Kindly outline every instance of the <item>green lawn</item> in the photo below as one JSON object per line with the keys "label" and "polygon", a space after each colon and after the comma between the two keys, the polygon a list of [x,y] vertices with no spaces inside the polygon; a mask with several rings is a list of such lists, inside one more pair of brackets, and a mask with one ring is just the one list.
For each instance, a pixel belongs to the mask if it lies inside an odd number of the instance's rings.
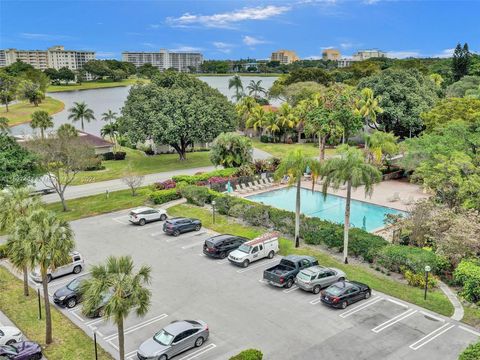
{"label": "green lawn", "polygon": [[[269,153],[275,157],[282,158],[288,151],[296,149],[301,149],[306,156],[316,157],[320,156],[319,155],[318,143],[303,143],[299,144],[295,143],[294,144],[276,143],[263,143],[258,139],[252,139],[254,147]],[[326,157],[330,156],[334,153],[335,149],[326,149]]]}
{"label": "green lawn", "polygon": [[30,103],[25,101],[9,106],[9,110],[7,113],[5,105],[0,107],[0,117],[6,117],[9,121],[9,126],[17,125],[23,123],[31,121],[31,114],[38,110],[43,110],[47,111],[51,115],[52,115],[61,111],[64,109],[64,102],[54,99],[50,97],[46,97],[37,107]]}
{"label": "green lawn", "polygon": [[145,82],[148,80],[142,79],[131,78],[133,79],[129,79],[121,80],[116,82],[110,81],[94,81],[84,82],[81,84],[57,85],[51,85],[47,88],[47,92],[59,92],[68,91],[83,90],[103,88],[121,87],[125,86],[132,85],[138,82]]}
{"label": "green lawn", "polygon": [[[306,254],[314,256],[318,259],[320,264],[339,268],[346,272],[350,279],[360,281],[366,283],[374,289],[403,300],[423,307],[446,316],[451,316],[453,313],[453,307],[445,295],[439,290],[429,291],[426,302],[423,299],[423,290],[418,288],[412,287],[394,280],[365,266],[359,265],[346,265],[333,258],[327,253],[321,251],[310,247],[303,246],[297,249],[294,248],[292,241],[285,239],[280,240],[281,255],[296,254]],[[169,214],[175,216],[181,216],[194,217],[200,219],[206,228],[210,228],[218,232],[226,232],[251,238],[263,233],[265,229],[251,227],[236,223],[235,219],[226,217],[221,215],[217,215],[215,224],[212,223],[212,216],[211,212],[199,207],[188,205],[178,205],[168,209]]]}
{"label": "green lawn", "polygon": [[114,160],[104,161],[101,163],[105,166],[105,170],[93,171],[86,171],[78,174],[73,184],[76,185],[108,180],[120,178],[124,176],[125,168],[130,165],[132,170],[140,174],[146,174],[208,166],[213,166],[210,161],[208,152],[199,152],[187,153],[187,160],[179,161],[179,156],[176,154],[162,154],[151,156],[146,156],[142,151],[125,148],[119,150],[128,152],[125,160],[116,161]]}
{"label": "green lawn", "polygon": [[464,306],[464,317],[461,321],[477,328],[478,329],[480,329],[480,308],[478,307],[472,307],[475,305],[472,305],[468,306]]}
{"label": "green lawn", "polygon": [[[53,343],[45,347],[45,318],[38,320],[38,305],[36,293],[33,289],[30,289],[30,296],[27,298],[23,296],[23,283],[6,269],[0,265],[0,308],[30,340],[37,342],[42,345],[46,357],[50,360],[65,360],[92,359],[94,352],[94,343],[84,332],[63,315],[52,305]],[[98,351],[99,359],[114,359],[99,346]],[[42,301],[42,311],[44,316],[43,299]]]}

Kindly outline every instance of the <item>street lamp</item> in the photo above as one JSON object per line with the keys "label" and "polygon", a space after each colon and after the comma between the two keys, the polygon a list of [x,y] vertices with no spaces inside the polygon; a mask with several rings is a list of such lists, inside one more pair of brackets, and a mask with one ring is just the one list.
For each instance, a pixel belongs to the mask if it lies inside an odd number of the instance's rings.
{"label": "street lamp", "polygon": [[425,288],[424,295],[424,299],[425,301],[427,296],[428,282],[429,272],[431,271],[431,267],[427,265],[426,267],[425,265]]}
{"label": "street lamp", "polygon": [[216,203],[214,199],[211,203],[212,207],[213,225],[214,223],[215,225],[215,207]]}
{"label": "street lamp", "polygon": [[94,327],[93,329],[94,345],[95,360],[98,360],[97,341],[97,333],[96,329],[98,328]]}

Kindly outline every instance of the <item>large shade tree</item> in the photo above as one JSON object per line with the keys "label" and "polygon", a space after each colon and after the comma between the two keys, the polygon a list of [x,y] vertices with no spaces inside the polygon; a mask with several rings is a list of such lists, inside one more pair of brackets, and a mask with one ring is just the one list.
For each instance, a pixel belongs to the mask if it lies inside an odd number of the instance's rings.
{"label": "large shade tree", "polygon": [[35,106],[38,106],[41,101],[45,98],[45,93],[42,89],[40,84],[29,80],[23,80],[19,85],[17,91],[18,97],[23,100],[27,100]]}
{"label": "large shade tree", "polygon": [[16,91],[18,84],[18,79],[10,75],[3,71],[0,71],[0,103],[5,105],[6,112],[10,111],[8,106],[11,101],[15,99]]}
{"label": "large shade tree", "polygon": [[122,111],[122,116],[119,120],[120,130],[122,134],[129,138],[132,143],[143,142],[149,138],[159,144],[166,144],[172,146],[179,155],[180,160],[185,160],[187,149],[197,143],[207,143],[212,141],[221,133],[235,130],[237,123],[236,113],[233,104],[223,95],[219,91],[212,88],[207,84],[191,75],[171,71],[167,71],[151,80],[151,84],[137,85],[131,89]]}

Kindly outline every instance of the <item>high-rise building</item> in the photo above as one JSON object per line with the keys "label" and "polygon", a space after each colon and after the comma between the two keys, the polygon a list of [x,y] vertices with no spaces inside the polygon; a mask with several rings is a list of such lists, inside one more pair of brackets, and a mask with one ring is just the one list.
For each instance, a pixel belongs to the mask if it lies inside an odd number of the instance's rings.
{"label": "high-rise building", "polygon": [[386,53],[379,50],[373,49],[375,50],[362,50],[353,55],[353,60],[355,61],[359,61],[366,60],[370,58],[373,58],[386,57]]}
{"label": "high-rise building", "polygon": [[337,61],[340,60],[341,56],[339,50],[335,49],[325,49],[322,53],[322,59],[326,61],[329,60],[333,61]]}
{"label": "high-rise building", "polygon": [[203,62],[203,54],[196,52],[171,52],[165,49],[162,49],[158,52],[122,52],[122,60],[134,64],[137,68],[145,64],[150,64],[162,71],[172,68],[178,71],[185,72],[190,71],[194,68],[196,72],[200,70],[200,66]]}
{"label": "high-rise building", "polygon": [[288,50],[279,50],[271,53],[271,61],[279,61],[281,65],[282,64],[289,64],[296,61],[300,60],[296,53],[294,51]]}

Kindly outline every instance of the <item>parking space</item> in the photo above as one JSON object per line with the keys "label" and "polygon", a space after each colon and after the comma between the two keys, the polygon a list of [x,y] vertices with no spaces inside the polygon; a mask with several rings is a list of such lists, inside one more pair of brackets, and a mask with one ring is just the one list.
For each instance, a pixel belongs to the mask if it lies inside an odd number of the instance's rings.
{"label": "parking space", "polygon": [[[385,295],[374,293],[371,298],[353,305],[344,310],[331,309],[320,303],[319,297],[294,286],[289,289],[276,288],[263,282],[263,270],[281,261],[281,256],[252,263],[248,268],[237,267],[225,260],[207,258],[202,251],[203,240],[216,233],[206,229],[174,237],[166,236],[162,230],[163,222],[151,223],[142,227],[129,224],[126,212],[95,217],[72,222],[79,250],[90,265],[103,261],[110,255],[131,255],[136,265],[146,264],[152,267],[152,304],[148,315],[142,318],[130,314],[125,323],[125,348],[128,360],[135,359],[138,346],[170,322],[181,319],[204,320],[209,324],[211,338],[201,348],[189,350],[175,358],[185,360],[226,359],[244,349],[253,347],[262,349],[266,359],[312,359],[333,357],[347,359],[456,359],[459,352],[469,344],[479,339],[479,334],[467,327],[461,328],[460,324]],[[61,310],[88,333],[96,331],[101,345],[115,354],[118,347],[117,328],[111,321],[84,318],[79,306],[71,310]],[[71,278],[61,279],[64,284]]]}

